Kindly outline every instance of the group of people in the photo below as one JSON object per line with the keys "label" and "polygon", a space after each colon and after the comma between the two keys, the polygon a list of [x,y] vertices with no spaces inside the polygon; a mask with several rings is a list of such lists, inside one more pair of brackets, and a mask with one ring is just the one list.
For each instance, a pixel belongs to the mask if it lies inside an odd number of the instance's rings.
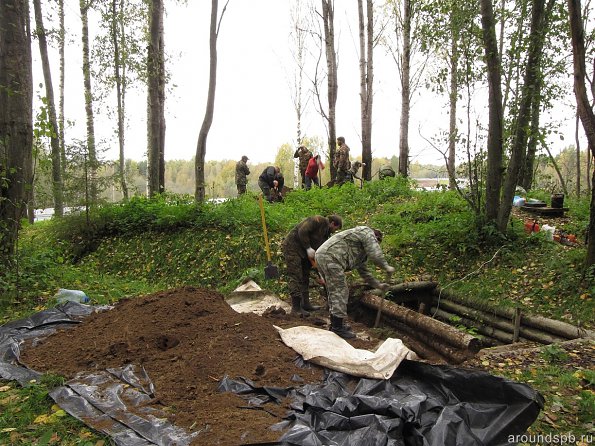
{"label": "group of people", "polygon": [[288,287],[291,298],[292,314],[308,316],[309,312],[321,309],[311,304],[309,297],[310,272],[314,267],[318,272],[320,282],[326,287],[331,323],[330,330],[346,340],[357,337],[346,322],[349,290],[345,273],[352,270],[357,270],[361,277],[372,287],[386,291],[388,287],[387,283],[382,283],[372,275],[366,264],[370,261],[385,270],[388,279],[395,269],[388,264],[380,247],[382,233],[378,230],[363,225],[332,234],[342,228],[342,218],[335,214],[327,217],[318,215],[306,218],[294,227],[283,240],[282,249],[287,269]]}
{"label": "group of people", "polygon": [[[283,197],[284,178],[278,166],[267,166],[258,178],[258,184],[264,196],[269,202],[278,201],[282,201]],[[247,165],[248,157],[244,155],[236,164],[235,176],[235,180],[237,188],[238,196],[245,194],[247,190],[247,176],[251,173]]]}
{"label": "group of people", "polygon": [[[321,186],[319,174],[325,167],[319,154],[313,154],[306,146],[302,145],[295,150],[294,157],[299,159],[298,166],[300,174],[302,187],[307,190],[311,189],[312,185]],[[338,148],[334,156],[333,164],[337,171],[335,184],[340,185],[348,181],[352,182],[356,179],[363,181],[358,175],[358,170],[366,164],[358,161],[351,163],[350,158],[350,148],[346,145],[344,137],[337,137]],[[269,202],[282,201],[283,195],[284,178],[278,166],[267,166],[258,178],[258,184],[264,196]],[[244,155],[236,164],[235,179],[238,195],[246,194],[247,176],[251,173],[247,165],[248,157]]]}

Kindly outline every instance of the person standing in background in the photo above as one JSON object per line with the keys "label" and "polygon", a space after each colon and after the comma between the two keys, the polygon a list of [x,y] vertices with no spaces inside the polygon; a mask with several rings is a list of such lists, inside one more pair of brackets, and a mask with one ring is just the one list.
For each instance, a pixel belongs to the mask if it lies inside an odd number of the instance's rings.
{"label": "person standing in background", "polygon": [[240,158],[242,159],[236,163],[235,174],[235,180],[237,188],[238,196],[240,196],[246,193],[247,177],[250,173],[250,171],[247,165],[248,157],[244,155]]}
{"label": "person standing in background", "polygon": [[320,155],[316,154],[316,155],[309,159],[308,165],[305,172],[305,189],[307,190],[311,189],[312,183],[320,187],[320,182],[318,176],[318,171],[324,169],[324,165],[320,159]]}
{"label": "person standing in background", "polygon": [[294,158],[299,158],[299,162],[298,166],[300,174],[301,180],[301,187],[304,188],[306,180],[305,179],[305,174],[309,161],[312,157],[312,152],[305,147],[306,146],[300,145],[294,154]]}
{"label": "person standing in background", "polygon": [[335,184],[340,185],[347,181],[348,173],[351,166],[350,159],[350,148],[346,145],[344,137],[341,136],[337,138],[337,145],[339,146],[335,155],[335,166],[337,170]]}

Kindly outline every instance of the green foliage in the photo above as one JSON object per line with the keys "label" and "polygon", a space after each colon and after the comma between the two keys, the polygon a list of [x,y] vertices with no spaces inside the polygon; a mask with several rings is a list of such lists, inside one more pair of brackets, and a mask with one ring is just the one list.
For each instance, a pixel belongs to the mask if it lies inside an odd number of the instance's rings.
{"label": "green foliage", "polygon": [[543,347],[541,354],[544,360],[549,363],[552,364],[564,363],[568,359],[568,355],[566,351],[557,344],[551,344]]}

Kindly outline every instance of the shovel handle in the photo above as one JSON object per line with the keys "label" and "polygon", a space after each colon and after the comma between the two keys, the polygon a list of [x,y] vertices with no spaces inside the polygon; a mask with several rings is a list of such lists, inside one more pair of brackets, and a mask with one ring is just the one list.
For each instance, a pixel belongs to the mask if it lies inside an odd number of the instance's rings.
{"label": "shovel handle", "polygon": [[265,243],[265,248],[267,256],[267,260],[270,264],[271,260],[271,255],[270,251],[268,235],[267,230],[263,203],[262,194],[260,194],[258,199],[259,203],[262,224]]}

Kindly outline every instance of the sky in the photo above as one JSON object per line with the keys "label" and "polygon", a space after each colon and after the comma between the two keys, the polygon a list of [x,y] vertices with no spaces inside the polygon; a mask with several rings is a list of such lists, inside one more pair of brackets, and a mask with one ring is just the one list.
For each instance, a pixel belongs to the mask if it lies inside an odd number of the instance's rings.
{"label": "sky", "polygon": [[[230,0],[222,20],[218,43],[218,66],[214,118],[207,141],[206,160],[237,160],[244,154],[254,163],[273,162],[279,146],[287,143],[296,147],[297,122],[290,86],[295,71],[289,35],[291,29],[290,0]],[[165,0],[166,14],[164,23],[165,43],[171,80],[166,97],[166,160],[191,159],[195,154],[198,134],[204,115],[208,85],[210,0],[190,0],[187,5]],[[339,53],[337,119],[337,136],[344,136],[354,158],[361,155],[357,18],[356,2],[337,2],[335,14]],[[399,77],[395,63],[382,48],[376,47],[374,64],[375,68],[372,152],[374,157],[398,156],[400,101]],[[443,164],[443,156],[426,141],[447,128],[448,118],[444,97],[436,97],[426,90],[421,90],[413,96],[409,135],[411,160],[423,163]],[[66,118],[74,123],[67,136],[83,140],[85,136],[85,114],[82,91],[82,58],[80,40],[80,14],[75,2],[66,1],[67,32],[72,40],[66,51]],[[146,90],[141,87],[127,95],[126,157],[136,160],[146,159]],[[117,143],[114,137],[115,121],[96,107],[96,139],[106,141],[103,145],[105,159],[116,159],[118,155]],[[574,111],[562,106],[554,115],[564,122],[565,141],[556,136],[550,140],[550,148],[555,154],[574,141]],[[326,141],[326,132],[322,119],[310,101],[307,105],[302,121],[302,135],[319,137]],[[54,62],[53,87],[58,88],[58,57],[50,56]],[[38,67],[34,72],[34,86],[44,80]],[[484,104],[478,104],[476,111],[484,119],[488,118]],[[90,16],[90,33],[98,28],[97,17]],[[33,47],[34,61],[39,59],[37,45]],[[220,10],[226,2],[220,0]],[[310,88],[306,78],[304,88]]]}

